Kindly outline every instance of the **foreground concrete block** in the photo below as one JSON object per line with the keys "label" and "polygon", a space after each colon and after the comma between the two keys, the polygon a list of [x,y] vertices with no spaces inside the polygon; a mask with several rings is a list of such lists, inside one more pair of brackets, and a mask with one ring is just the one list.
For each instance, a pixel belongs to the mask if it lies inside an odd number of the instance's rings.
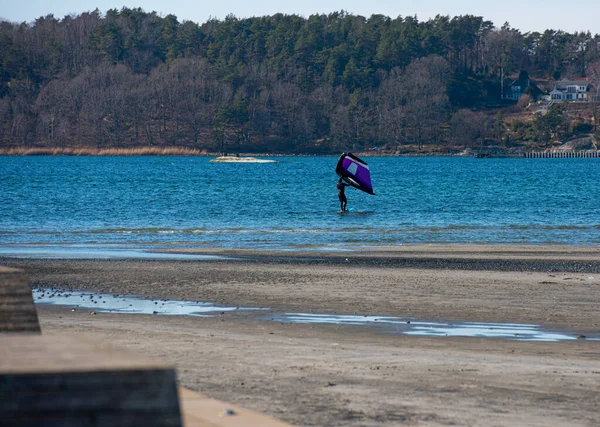
{"label": "foreground concrete block", "polygon": [[36,311],[33,300],[31,289],[29,285],[26,273],[20,270],[0,266],[0,333],[15,332],[23,333],[25,332],[40,333],[40,328]]}
{"label": "foreground concrete block", "polygon": [[109,427],[134,426],[181,426],[175,370],[160,363],[78,336],[34,335],[0,334],[0,425],[21,426],[105,426]]}

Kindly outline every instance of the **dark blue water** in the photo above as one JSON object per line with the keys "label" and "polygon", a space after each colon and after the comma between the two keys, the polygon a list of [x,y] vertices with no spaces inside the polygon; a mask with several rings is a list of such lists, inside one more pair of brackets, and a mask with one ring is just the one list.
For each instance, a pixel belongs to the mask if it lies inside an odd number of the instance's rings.
{"label": "dark blue water", "polygon": [[60,245],[84,247],[111,244],[128,248],[195,247],[308,248],[335,248],[423,243],[508,243],[599,244],[600,237],[600,159],[476,159],[468,157],[391,158],[365,158],[371,168],[375,197],[353,189],[347,189],[349,213],[340,214],[336,190],[335,157],[277,157],[278,163],[256,164],[235,164],[209,163],[210,158],[198,157],[0,157],[0,245],[7,247],[22,245]]}

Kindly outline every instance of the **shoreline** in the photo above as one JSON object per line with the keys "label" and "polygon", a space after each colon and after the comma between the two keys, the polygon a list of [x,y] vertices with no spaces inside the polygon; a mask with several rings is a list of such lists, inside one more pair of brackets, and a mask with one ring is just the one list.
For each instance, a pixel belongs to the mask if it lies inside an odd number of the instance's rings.
{"label": "shoreline", "polygon": [[[258,249],[215,247],[211,248],[114,248],[110,245],[80,248],[58,245],[0,246],[0,264],[22,261],[91,262],[175,262],[190,263],[194,262],[209,263],[250,263],[258,265],[293,265],[336,267],[358,267],[387,269],[406,268],[429,270],[443,270],[497,272],[551,272],[600,274],[600,246],[590,245],[571,246],[564,245],[452,244],[408,244],[399,246],[341,248],[324,250],[320,248],[308,249]],[[15,254],[10,254],[12,248]]]}
{"label": "shoreline", "polygon": [[146,259],[60,259],[0,258],[0,264],[24,269],[28,272],[32,286],[163,299],[200,301],[235,306],[267,307],[277,311],[372,315],[407,316],[432,320],[469,322],[530,323],[577,332],[600,332],[600,316],[596,313],[600,302],[600,248],[596,247],[458,246],[446,245],[435,247],[416,245],[409,247],[339,253],[217,249],[173,250],[174,254],[195,254],[202,257],[194,260]]}
{"label": "shoreline", "polygon": [[[15,157],[105,157],[109,156],[130,157],[140,156],[153,157],[171,157],[176,156],[199,157],[220,157],[222,154],[218,152],[207,152],[203,150],[189,149],[174,148],[154,149],[102,149],[98,150],[88,149],[56,149],[52,148],[44,149],[0,149],[0,156]],[[405,153],[393,153],[365,152],[359,151],[354,154],[364,157],[475,157],[472,155],[454,151],[430,153],[409,152]],[[260,158],[267,157],[339,157],[340,153],[259,153],[242,152],[238,153],[240,157],[251,156]]]}
{"label": "shoreline", "polygon": [[[128,157],[142,156],[167,157],[179,156],[190,157],[221,157],[223,152],[215,152],[204,149],[181,147],[152,147],[108,148],[99,149],[89,148],[27,147],[14,147],[12,148],[0,148],[0,156],[15,157],[105,157],[109,156]],[[496,158],[526,159],[531,158],[598,158],[598,150],[573,150],[559,151],[550,148],[542,149],[531,149],[514,152],[507,150],[502,150],[491,153],[487,150],[479,151],[472,149],[468,152],[464,149],[449,149],[445,151],[414,151],[408,150],[403,152],[357,151],[353,153],[360,157],[470,157],[483,159]],[[322,153],[292,153],[236,152],[235,156],[244,157],[250,156],[259,158],[270,157],[338,157],[340,152]],[[591,153],[595,155],[577,155],[577,153]]]}
{"label": "shoreline", "polygon": [[334,251],[338,250],[342,254],[350,254],[362,256],[369,258],[388,258],[396,256],[433,257],[445,257],[449,256],[479,258],[498,256],[509,258],[517,255],[531,257],[551,256],[569,259],[582,259],[589,255],[593,259],[600,260],[600,245],[589,244],[577,245],[558,244],[554,245],[542,244],[520,244],[500,243],[496,244],[450,243],[410,243],[398,245],[366,246],[341,246],[335,249],[310,248],[302,249],[258,249],[218,247],[206,248],[168,248],[152,249],[158,253],[228,255],[233,256],[242,255],[270,257],[279,256],[298,256],[330,258],[338,257]]}

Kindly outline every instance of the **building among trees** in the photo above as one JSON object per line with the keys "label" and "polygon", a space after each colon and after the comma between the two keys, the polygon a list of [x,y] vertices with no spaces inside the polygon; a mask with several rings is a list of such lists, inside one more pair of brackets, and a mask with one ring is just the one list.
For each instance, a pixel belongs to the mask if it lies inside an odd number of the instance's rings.
{"label": "building among trees", "polygon": [[518,101],[522,96],[526,94],[530,95],[533,99],[537,99],[545,93],[529,78],[529,74],[525,71],[521,71],[519,78],[515,80],[508,85],[504,88],[503,99]]}
{"label": "building among trees", "polygon": [[550,95],[551,100],[557,102],[566,101],[570,102],[575,101],[588,101],[588,93],[590,89],[590,81],[586,78],[579,78],[570,80],[565,78],[556,82],[554,88],[551,92]]}

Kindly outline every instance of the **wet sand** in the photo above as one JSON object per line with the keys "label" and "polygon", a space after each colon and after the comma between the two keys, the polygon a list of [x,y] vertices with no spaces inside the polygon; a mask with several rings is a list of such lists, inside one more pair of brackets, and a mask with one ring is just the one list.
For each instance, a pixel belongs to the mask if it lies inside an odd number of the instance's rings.
{"label": "wet sand", "polygon": [[[600,343],[583,339],[555,343],[523,342],[495,339],[405,336],[363,326],[314,325],[267,322],[258,315],[235,313],[204,318],[100,313],[92,316],[88,310],[40,306],[40,319],[44,333],[82,332],[175,364],[183,386],[300,425],[370,426],[417,425],[600,425]],[[437,246],[409,246],[356,252],[290,252],[207,250],[194,252],[227,256],[235,259],[210,261],[74,260],[0,260],[1,264],[26,269],[34,286],[169,299],[202,301],[233,306],[264,307],[280,312],[407,316],[426,320],[531,323],[579,335],[600,334],[600,249],[595,247]]]}

